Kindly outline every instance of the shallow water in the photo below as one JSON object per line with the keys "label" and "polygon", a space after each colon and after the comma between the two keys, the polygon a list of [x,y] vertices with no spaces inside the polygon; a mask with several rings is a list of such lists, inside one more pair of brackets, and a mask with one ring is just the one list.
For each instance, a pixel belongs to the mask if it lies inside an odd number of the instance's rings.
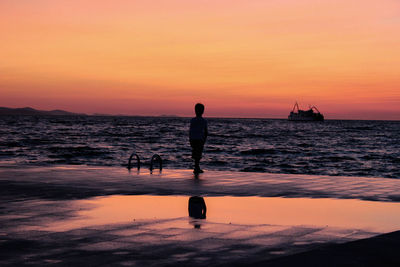
{"label": "shallow water", "polygon": [[[52,201],[32,198],[22,199],[11,199],[7,202],[0,202],[0,208],[4,211],[0,216],[1,227],[0,232],[2,250],[6,252],[0,260],[0,266],[20,266],[24,265],[43,266],[55,263],[64,266],[100,265],[125,266],[236,266],[253,265],[258,262],[264,262],[280,257],[327,247],[339,244],[375,236],[380,233],[393,230],[399,222],[399,204],[349,200],[317,199],[300,198],[296,199],[247,197],[203,197],[207,208],[206,217],[202,219],[189,217],[189,196],[154,196],[146,195],[130,196],[112,195],[81,200],[62,200]],[[398,233],[393,235],[386,236],[377,245],[381,249],[389,249],[396,246],[396,237]],[[348,263],[359,249],[359,245],[350,251],[350,256],[342,261]],[[376,249],[366,246],[368,250],[376,256]],[[397,258],[393,251],[390,257]],[[317,260],[316,266],[324,261]],[[347,246],[346,255],[349,251]]]}
{"label": "shallow water", "polygon": [[[210,136],[206,144],[202,167],[209,170],[224,170],[254,172],[286,173],[373,177],[400,178],[400,121],[326,121],[322,123],[299,123],[282,120],[256,119],[209,119]],[[161,154],[165,168],[192,168],[190,147],[188,143],[189,118],[137,117],[97,117],[85,116],[81,117],[31,116],[0,116],[0,162],[45,165],[73,164],[84,165],[119,166],[126,165],[129,155],[133,152],[138,153],[144,165],[148,166],[150,157],[156,153]]]}
{"label": "shallow water", "polygon": [[[223,224],[252,225],[306,226],[317,227],[335,227],[347,229],[360,229],[371,232],[389,232],[397,230],[400,226],[400,203],[365,201],[350,199],[321,199],[299,198],[265,197],[204,197],[206,208],[206,218],[194,220],[188,216],[188,205],[190,196],[156,196],[142,195],[132,196],[112,195],[114,196],[98,197],[86,200],[69,201],[68,206],[79,208],[79,212],[68,219],[65,218],[59,221],[53,221],[48,224],[43,225],[42,230],[59,231],[65,231],[89,226],[122,223],[131,223],[138,224],[147,220],[164,220],[163,228],[175,228],[176,221],[172,219],[169,223],[166,219],[187,218],[187,222],[178,221],[180,227],[193,228],[193,225],[208,222]],[[280,231],[275,227],[269,227],[275,231]]]}

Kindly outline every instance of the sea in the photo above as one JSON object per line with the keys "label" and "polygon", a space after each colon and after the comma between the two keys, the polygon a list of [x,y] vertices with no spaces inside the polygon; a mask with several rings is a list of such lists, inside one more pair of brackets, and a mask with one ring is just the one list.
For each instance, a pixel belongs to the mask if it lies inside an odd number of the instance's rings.
{"label": "sea", "polygon": [[[282,119],[254,119],[208,118],[209,134],[200,166],[205,170],[219,170],[241,172],[258,172],[339,176],[400,178],[400,121],[330,120],[322,122],[293,122]],[[190,118],[172,117],[89,116],[0,116],[0,164],[11,164],[45,166],[69,165],[121,166],[126,168],[130,154],[136,153],[141,159],[142,168],[148,168],[152,156],[157,153],[162,159],[164,168],[179,169],[193,169],[188,135]]]}

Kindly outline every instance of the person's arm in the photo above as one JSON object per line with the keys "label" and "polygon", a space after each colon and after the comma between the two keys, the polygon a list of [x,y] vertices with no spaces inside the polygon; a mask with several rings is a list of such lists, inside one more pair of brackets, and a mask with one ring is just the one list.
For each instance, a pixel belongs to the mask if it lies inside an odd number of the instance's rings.
{"label": "person's arm", "polygon": [[201,201],[203,203],[201,203],[203,207],[203,211],[202,216],[203,219],[206,219],[206,215],[207,211],[206,205],[203,197],[202,196]]}
{"label": "person's arm", "polygon": [[204,215],[206,215],[207,211],[207,209],[204,199],[203,200],[203,205]]}
{"label": "person's arm", "polygon": [[208,136],[208,124],[206,120],[205,130],[204,137],[205,135],[204,140],[205,143]]}
{"label": "person's arm", "polygon": [[189,140],[193,139],[192,138],[191,134],[192,130],[192,119],[190,122],[189,135]]}

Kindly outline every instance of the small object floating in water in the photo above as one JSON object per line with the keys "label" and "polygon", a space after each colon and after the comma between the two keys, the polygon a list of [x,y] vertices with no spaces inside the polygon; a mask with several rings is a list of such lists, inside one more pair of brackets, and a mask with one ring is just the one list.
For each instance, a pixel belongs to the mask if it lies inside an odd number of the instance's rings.
{"label": "small object floating in water", "polygon": [[[305,110],[300,110],[297,102],[296,102],[288,118],[289,121],[324,121],[324,117],[315,106],[310,106],[309,110],[303,111]],[[296,113],[296,109],[297,107],[297,111]]]}

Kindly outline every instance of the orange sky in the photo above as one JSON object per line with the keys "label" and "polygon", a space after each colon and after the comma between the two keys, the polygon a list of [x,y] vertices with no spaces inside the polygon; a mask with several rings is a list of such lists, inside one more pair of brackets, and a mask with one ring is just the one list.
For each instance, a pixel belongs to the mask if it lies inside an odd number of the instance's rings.
{"label": "orange sky", "polygon": [[304,107],[314,103],[327,118],[366,119],[400,119],[400,2],[396,0],[303,0],[251,0],[228,1],[188,0],[140,1],[118,0],[109,1],[95,0],[86,1],[64,0],[1,0],[0,8],[0,106],[17,107],[30,106],[40,109],[63,109],[76,112],[145,115],[172,114],[190,116],[195,102],[206,103],[206,116],[285,118],[296,100]]}

